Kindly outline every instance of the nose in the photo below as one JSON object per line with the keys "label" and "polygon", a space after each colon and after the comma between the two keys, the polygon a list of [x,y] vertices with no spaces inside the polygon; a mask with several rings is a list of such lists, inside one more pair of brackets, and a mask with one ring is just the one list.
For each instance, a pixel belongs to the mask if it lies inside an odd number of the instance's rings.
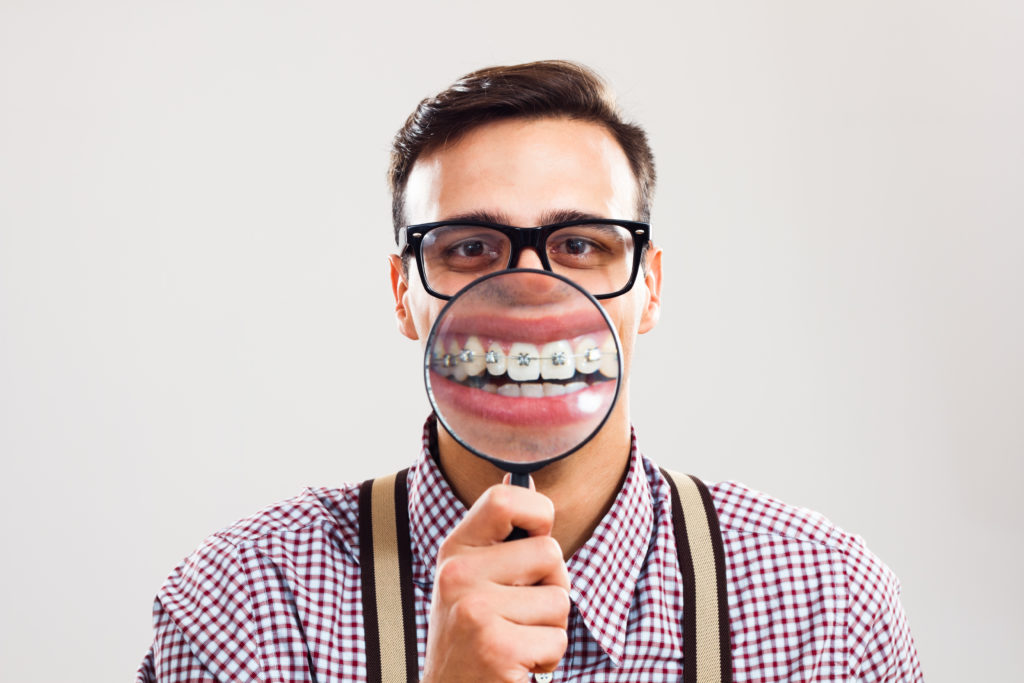
{"label": "nose", "polygon": [[534,248],[526,247],[519,252],[517,262],[512,266],[516,268],[521,268],[544,269],[538,253]]}

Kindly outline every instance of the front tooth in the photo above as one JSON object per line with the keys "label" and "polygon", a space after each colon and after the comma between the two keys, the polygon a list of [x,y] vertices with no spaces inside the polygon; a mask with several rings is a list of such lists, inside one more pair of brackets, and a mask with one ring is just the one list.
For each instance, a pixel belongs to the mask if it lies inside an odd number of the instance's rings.
{"label": "front tooth", "polygon": [[544,383],[543,386],[545,396],[558,396],[566,394],[566,389],[565,385],[553,383]]}
{"label": "front tooth", "polygon": [[451,365],[445,363],[446,353],[441,341],[437,340],[434,346],[432,356],[433,356],[432,365],[434,371],[438,374],[445,377],[452,375]]}
{"label": "front tooth", "polygon": [[545,344],[540,354],[542,358],[540,369],[541,376],[545,379],[570,379],[575,373],[576,369],[573,357],[573,351],[569,341],[558,341]]}
{"label": "front tooth", "polygon": [[510,379],[521,382],[537,380],[540,376],[539,348],[535,345],[526,343],[516,342],[511,345],[507,361],[507,372]]}
{"label": "front tooth", "polygon": [[520,389],[520,385],[512,383],[508,383],[502,385],[497,388],[497,394],[507,397],[519,397],[521,394]]}
{"label": "front tooth", "polygon": [[488,383],[483,385],[482,389],[489,393],[496,394],[498,389],[497,385],[492,383]]}
{"label": "front tooth", "polygon": [[544,386],[539,383],[526,383],[519,385],[522,397],[536,398],[540,398],[544,396]]}
{"label": "front tooth", "polygon": [[575,382],[569,383],[565,385],[565,393],[570,394],[587,388],[587,383],[582,381]]}
{"label": "front tooth", "polygon": [[590,337],[586,337],[577,342],[575,349],[575,366],[577,371],[583,374],[590,374],[598,370],[601,364],[601,360],[602,354],[596,341]]}
{"label": "front tooth", "polygon": [[618,376],[618,360],[614,340],[610,335],[600,347],[601,354],[600,369],[601,374],[610,378],[614,378]]}
{"label": "front tooth", "polygon": [[448,352],[449,356],[452,360],[453,364],[452,375],[455,380],[460,382],[465,380],[467,376],[467,372],[464,364],[459,361],[461,349],[453,338],[449,343]]}
{"label": "front tooth", "polygon": [[492,342],[487,349],[485,357],[485,363],[489,374],[499,376],[506,373],[506,358],[503,350],[500,344],[496,342]]}
{"label": "front tooth", "polygon": [[460,367],[464,368],[467,375],[472,376],[477,376],[482,374],[486,366],[484,348],[478,337],[470,336],[467,340],[460,354]]}

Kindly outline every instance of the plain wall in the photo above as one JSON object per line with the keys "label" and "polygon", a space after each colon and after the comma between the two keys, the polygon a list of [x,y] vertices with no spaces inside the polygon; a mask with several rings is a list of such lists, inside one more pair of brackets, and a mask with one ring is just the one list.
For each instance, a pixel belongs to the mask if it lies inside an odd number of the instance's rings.
{"label": "plain wall", "polygon": [[396,333],[385,256],[392,248],[385,174],[390,139],[418,101],[478,66],[557,57],[587,62],[611,80],[626,111],[649,130],[661,175],[651,233],[666,252],[663,322],[640,342],[633,381],[634,418],[643,451],[661,464],[715,480],[732,479],[822,513],[862,537],[902,578],[904,601],[928,681],[1006,680],[1022,639],[1021,483],[1024,448],[1024,267],[1023,9],[1019,2],[520,2],[516,3],[168,2],[2,2],[0,6],[0,539],[0,678],[12,681],[129,681],[150,643],[150,601],[164,578],[206,535],[307,485],[336,485],[401,468],[415,458],[427,405],[419,374],[420,348]]}

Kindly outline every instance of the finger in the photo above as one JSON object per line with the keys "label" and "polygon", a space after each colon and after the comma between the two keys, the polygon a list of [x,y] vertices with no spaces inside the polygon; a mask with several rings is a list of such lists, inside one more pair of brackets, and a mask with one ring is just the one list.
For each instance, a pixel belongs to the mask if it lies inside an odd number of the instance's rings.
{"label": "finger", "polygon": [[524,488],[504,485],[495,485],[486,490],[472,506],[466,516],[448,537],[451,542],[460,545],[480,547],[502,542],[515,527],[525,529],[530,536],[550,534],[554,519],[554,508],[552,502],[544,495]]}
{"label": "finger", "polygon": [[542,626],[566,629],[571,605],[569,594],[566,590],[557,586],[544,585],[540,586],[499,587],[496,609],[502,618],[517,625],[528,626]]}
{"label": "finger", "polygon": [[515,586],[529,586],[539,584],[559,586],[565,590],[569,590],[569,579],[561,547],[555,539],[549,536],[535,536],[483,548],[465,548],[463,554],[466,562],[472,564],[478,577],[500,585]]}
{"label": "finger", "polygon": [[449,604],[453,604],[466,596],[483,591],[490,593],[494,589],[506,587],[529,587],[537,585],[547,585],[568,592],[570,586],[567,569],[556,541],[548,536],[525,538],[519,541],[480,548],[462,547],[459,552],[439,560],[435,573],[435,590],[440,599]]}
{"label": "finger", "polygon": [[557,667],[567,648],[568,643],[566,630],[557,627],[529,626],[511,625],[510,636],[513,640],[511,646],[515,652],[515,658],[528,672],[541,673],[554,671]]}

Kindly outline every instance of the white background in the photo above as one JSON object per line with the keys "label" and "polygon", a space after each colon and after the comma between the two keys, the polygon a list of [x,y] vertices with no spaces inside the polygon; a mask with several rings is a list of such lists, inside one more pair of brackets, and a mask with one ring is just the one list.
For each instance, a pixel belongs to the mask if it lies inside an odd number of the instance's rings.
{"label": "white background", "polygon": [[1024,10],[1019,2],[898,1],[389,3],[295,2],[57,2],[0,0],[0,542],[0,679],[14,681],[129,681],[150,642],[150,603],[163,578],[205,535],[307,485],[336,485],[401,468],[415,456],[427,402],[419,380],[419,347],[396,333],[384,257],[391,247],[385,172],[390,139],[417,101],[479,66],[555,57],[582,60],[610,78],[627,112],[649,130],[661,174],[652,234],[667,253],[663,323],[640,343],[634,381],[634,419],[644,451],[662,464],[713,479],[733,479],[820,512],[860,535],[902,578],[904,601],[929,681],[1006,680],[1017,666],[1022,630],[1021,501],[1024,399],[1024,197]]}

